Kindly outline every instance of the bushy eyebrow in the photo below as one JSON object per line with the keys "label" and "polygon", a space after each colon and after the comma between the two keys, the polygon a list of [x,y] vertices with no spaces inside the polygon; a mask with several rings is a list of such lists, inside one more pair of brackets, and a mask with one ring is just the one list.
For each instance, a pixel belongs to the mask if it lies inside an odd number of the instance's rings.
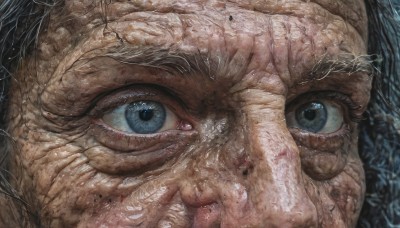
{"label": "bushy eyebrow", "polygon": [[123,46],[118,48],[109,50],[107,52],[104,56],[109,57],[122,63],[130,64],[161,69],[172,73],[176,73],[180,75],[188,75],[198,73],[204,75],[210,79],[214,80],[219,66],[210,56],[199,51],[192,53],[187,53],[180,51],[167,48],[152,47],[135,47]]}
{"label": "bushy eyebrow", "polygon": [[319,61],[315,64],[311,70],[301,83],[305,83],[311,81],[318,80],[322,80],[330,75],[337,74],[346,74],[350,75],[356,73],[364,73],[372,77],[376,74],[376,69],[374,66],[374,61],[370,55],[356,55],[349,53],[342,53],[333,58],[326,55],[321,57]]}
{"label": "bushy eyebrow", "polygon": [[[209,79],[214,80],[217,74],[227,70],[227,63],[230,59],[219,56],[210,56],[210,53],[192,52],[185,52],[168,48],[163,48],[151,46],[133,47],[125,45],[120,47],[109,50],[104,56],[112,58],[122,63],[131,64],[161,69],[173,73],[181,75],[201,74],[205,76]],[[340,74],[346,74],[350,75],[356,73],[364,73],[372,77],[376,74],[376,69],[374,63],[370,55],[356,55],[344,52],[336,56],[331,56],[325,55],[319,58],[309,71],[305,72],[300,83],[305,83],[317,80],[321,80],[331,75]],[[249,55],[247,61],[251,61],[252,55]],[[242,64],[242,68],[246,68],[248,64]],[[236,72],[242,72],[246,69],[241,69]]]}

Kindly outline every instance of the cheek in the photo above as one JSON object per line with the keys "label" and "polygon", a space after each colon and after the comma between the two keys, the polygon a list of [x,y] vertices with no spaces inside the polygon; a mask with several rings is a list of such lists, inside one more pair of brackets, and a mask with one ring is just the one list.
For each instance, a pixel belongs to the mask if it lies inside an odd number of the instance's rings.
{"label": "cheek", "polygon": [[360,161],[354,161],[350,162],[341,175],[335,178],[330,181],[331,186],[328,189],[330,196],[337,206],[340,211],[341,211],[345,221],[350,221],[353,223],[355,223],[361,208],[363,202],[365,191],[365,179],[363,170],[362,165]]}
{"label": "cheek", "polygon": [[[30,176],[31,180],[23,180],[25,184],[30,184],[34,187],[24,186],[24,195],[29,195],[32,188],[36,191],[31,198],[36,208],[40,208],[41,222],[46,226],[58,226],[73,227],[78,225],[84,227],[93,227],[134,226],[153,227],[157,226],[157,222],[168,222],[167,216],[181,216],[177,221],[183,227],[187,226],[187,213],[179,197],[177,183],[178,176],[157,174],[157,178],[153,178],[151,172],[133,177],[122,175],[111,175],[99,172],[90,165],[87,158],[83,154],[82,148],[68,144],[59,140],[63,146],[48,142],[41,144],[23,144],[22,149],[21,160],[25,160],[23,176]],[[33,151],[41,151],[41,156],[36,156],[33,160]],[[53,141],[59,141],[55,137]]]}
{"label": "cheek", "polygon": [[365,191],[365,183],[364,174],[361,161],[357,158],[350,157],[347,164],[344,168],[341,173],[331,179],[325,181],[317,182],[306,179],[306,189],[317,208],[318,213],[320,218],[322,218],[322,227],[355,227],[363,202]]}
{"label": "cheek", "polygon": [[[79,220],[79,226],[84,227],[143,227],[154,227],[162,223],[166,224],[171,223],[180,227],[188,226],[187,211],[180,199],[177,186],[173,183],[169,183],[168,178],[164,178],[156,181],[149,181],[136,188],[125,188],[125,196],[121,196],[107,202],[102,202],[102,207],[92,212],[85,211]],[[109,190],[107,194],[111,194],[118,189],[114,188]],[[91,190],[98,193],[98,188]],[[123,187],[122,183],[117,187]],[[85,207],[93,206],[89,204]]]}

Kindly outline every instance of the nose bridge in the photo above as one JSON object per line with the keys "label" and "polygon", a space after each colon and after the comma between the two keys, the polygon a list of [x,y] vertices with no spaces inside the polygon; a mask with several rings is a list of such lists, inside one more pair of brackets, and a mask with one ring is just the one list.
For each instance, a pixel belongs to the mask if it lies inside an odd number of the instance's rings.
{"label": "nose bridge", "polygon": [[316,226],[316,209],[308,195],[305,189],[302,176],[301,164],[298,150],[289,133],[284,124],[274,121],[268,121],[268,115],[262,118],[262,122],[258,121],[261,117],[257,115],[257,120],[247,119],[248,133],[245,148],[249,158],[252,162],[252,171],[246,178],[250,210],[248,210],[249,217],[256,215],[258,221],[262,221],[263,226],[274,227],[311,227]]}

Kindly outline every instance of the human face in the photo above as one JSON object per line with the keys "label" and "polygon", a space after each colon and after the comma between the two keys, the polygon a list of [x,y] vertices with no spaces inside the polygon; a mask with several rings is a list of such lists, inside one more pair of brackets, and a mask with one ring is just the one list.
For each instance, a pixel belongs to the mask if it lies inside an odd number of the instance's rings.
{"label": "human face", "polygon": [[41,34],[35,55],[27,59],[15,76],[10,102],[10,132],[16,141],[10,168],[16,178],[13,184],[21,190],[28,203],[37,209],[42,224],[47,227],[219,227],[354,227],[364,198],[364,175],[357,149],[357,125],[354,120],[361,117],[368,103],[370,87],[369,64],[363,56],[366,52],[367,20],[363,2],[322,0],[311,1],[289,0],[285,1],[199,0],[112,1],[108,3],[90,0],[70,0],[52,12],[46,30]]}

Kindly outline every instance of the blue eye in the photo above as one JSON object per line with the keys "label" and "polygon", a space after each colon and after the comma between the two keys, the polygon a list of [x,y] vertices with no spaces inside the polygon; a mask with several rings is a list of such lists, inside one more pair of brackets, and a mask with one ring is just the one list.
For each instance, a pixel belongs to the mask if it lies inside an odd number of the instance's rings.
{"label": "blue eye", "polygon": [[113,128],[118,130],[130,133],[143,134],[151,134],[173,129],[177,128],[178,119],[176,115],[164,105],[158,102],[154,101],[136,101],[131,103],[119,106],[107,113],[101,119],[107,124]]}
{"label": "blue eye", "polygon": [[326,100],[322,99],[324,100],[319,100],[298,104],[289,105],[286,115],[287,126],[290,128],[295,128],[314,133],[330,133],[334,132],[338,130],[342,127],[344,120],[343,112],[343,108],[335,102],[330,100]]}
{"label": "blue eye", "polygon": [[166,119],[166,112],[164,107],[160,103],[151,101],[141,101],[135,102],[130,104],[126,107],[125,114],[126,121],[133,132],[141,134],[148,134],[156,132],[162,128]]}
{"label": "blue eye", "polygon": [[325,125],[327,121],[328,117],[327,109],[326,108],[324,104],[320,102],[312,102],[301,105],[295,112],[295,117],[299,126],[300,127],[305,130],[316,133],[317,132],[321,130]]}

